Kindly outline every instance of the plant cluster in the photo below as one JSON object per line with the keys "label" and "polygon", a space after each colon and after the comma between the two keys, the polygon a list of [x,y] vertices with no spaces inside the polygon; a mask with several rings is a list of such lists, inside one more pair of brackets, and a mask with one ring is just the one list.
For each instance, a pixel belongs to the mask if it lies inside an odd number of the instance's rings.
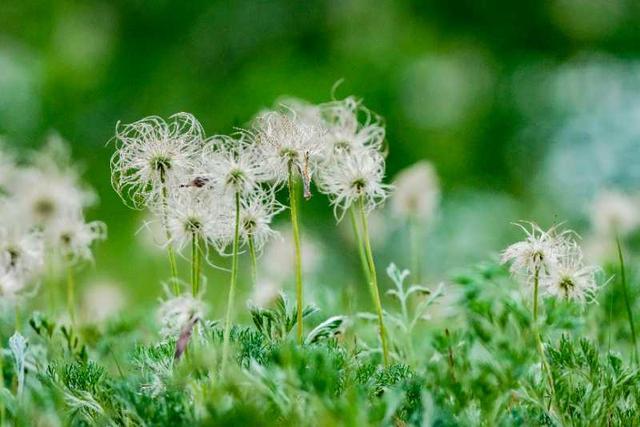
{"label": "plant cluster", "polygon": [[[296,301],[297,310],[296,323],[298,343],[303,343],[304,293],[297,181],[301,182],[304,198],[310,198],[312,182],[329,197],[338,220],[350,211],[364,269],[378,317],[380,338],[384,359],[388,361],[387,341],[373,256],[369,239],[367,215],[388,196],[390,186],[384,183],[384,155],[382,151],[385,131],[379,119],[354,98],[350,97],[343,100],[314,105],[297,100],[288,100],[275,109],[259,113],[247,129],[238,129],[235,134],[206,137],[198,119],[187,113],[176,113],[166,121],[158,117],[149,117],[130,124],[116,126],[117,149],[112,158],[113,186],[129,205],[149,209],[156,215],[165,231],[171,269],[173,296],[165,303],[171,307],[167,312],[184,317],[193,316],[201,290],[201,259],[206,259],[210,249],[232,258],[227,310],[224,323],[223,368],[227,358],[239,266],[239,253],[247,247],[251,257],[254,281],[257,275],[257,259],[263,247],[276,234],[271,226],[274,217],[285,208],[276,200],[276,192],[285,186],[288,192],[295,253]],[[174,252],[181,252],[188,246],[191,250],[191,297],[183,297]],[[166,323],[174,321],[172,316],[164,316]]]}
{"label": "plant cluster", "polygon": [[[113,187],[130,207],[148,210],[160,228],[169,263],[166,294],[153,317],[145,307],[91,322],[76,319],[73,272],[80,261],[92,260],[91,243],[105,237],[102,223],[84,221],[84,210],[95,198],[83,185],[64,145],[54,136],[44,148],[21,162],[4,153],[1,159],[0,244],[1,293],[15,320],[0,315],[0,425],[147,426],[236,425],[383,426],[640,425],[640,379],[633,314],[637,306],[637,272],[625,266],[626,245],[640,223],[632,221],[633,202],[621,193],[608,193],[595,203],[594,234],[615,243],[617,263],[605,262],[602,268],[589,265],[578,235],[558,225],[545,230],[533,223],[517,223],[525,238],[507,247],[501,255],[432,287],[421,281],[422,238],[408,243],[412,271],[390,264],[379,282],[372,246],[370,215],[389,196],[394,219],[410,228],[412,238],[432,223],[441,195],[433,166],[422,161],[399,174],[393,186],[385,183],[383,122],[353,97],[316,105],[288,98],[277,108],[259,113],[250,125],[232,135],[206,136],[200,123],[190,114],[179,113],[166,120],[151,116],[130,124],[117,124],[112,169]],[[309,198],[316,189],[328,196],[338,222],[347,216],[352,226],[354,250],[362,265],[361,280],[372,301],[371,313],[335,304],[305,304],[305,261],[313,255],[302,243],[299,198]],[[277,287],[264,287],[259,258],[263,264],[285,259],[272,221],[287,208],[291,225],[290,264],[285,267],[296,278],[293,298]],[[44,267],[67,269],[67,314],[59,316],[53,303],[41,311],[30,310],[30,299],[41,281],[54,295],[58,277]],[[205,298],[206,264],[229,272],[229,287],[216,286],[216,296],[227,297],[225,312],[213,314]],[[239,324],[235,299],[245,258],[254,289],[248,309],[251,324]],[[186,281],[176,256],[185,257],[191,270]],[[216,265],[214,259],[230,259],[231,269]],[[100,303],[108,307],[109,293],[102,293]],[[275,244],[276,258],[267,255]]]}

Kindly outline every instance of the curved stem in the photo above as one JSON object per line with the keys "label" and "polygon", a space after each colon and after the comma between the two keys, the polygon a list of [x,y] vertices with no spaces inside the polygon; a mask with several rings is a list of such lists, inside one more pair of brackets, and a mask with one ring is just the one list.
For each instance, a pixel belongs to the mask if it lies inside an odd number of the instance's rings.
{"label": "curved stem", "polygon": [[294,175],[293,166],[290,162],[289,167],[288,186],[291,209],[291,218],[293,233],[295,256],[295,271],[296,291],[297,313],[297,340],[299,344],[303,344],[303,292],[301,251],[300,234],[298,220],[298,203],[294,180]]}
{"label": "curved stem", "polygon": [[631,302],[627,287],[625,265],[619,236],[616,234],[616,242],[619,261],[621,282],[625,304],[632,338],[634,359],[637,367],[639,364],[637,340]]}
{"label": "curved stem", "polygon": [[171,233],[168,226],[168,188],[166,181],[165,173],[164,169],[160,169],[160,179],[162,186],[162,199],[161,203],[162,207],[161,211],[163,227],[164,227],[167,240],[167,248],[171,274],[171,278],[174,294],[179,296],[180,292],[178,281],[178,275],[176,258],[174,250],[171,244]]}
{"label": "curved stem", "polygon": [[200,281],[200,274],[201,266],[199,246],[199,237],[197,233],[193,232],[192,234],[191,261],[192,266],[191,272],[192,294],[195,298],[199,293]]}
{"label": "curved stem", "polygon": [[227,304],[227,309],[225,319],[225,325],[223,335],[223,346],[221,366],[221,373],[224,374],[228,356],[230,336],[231,326],[231,313],[233,305],[236,285],[237,281],[238,265],[239,239],[240,206],[240,193],[235,193],[235,206],[236,210],[235,217],[235,226],[233,248],[231,278]]}
{"label": "curved stem", "polygon": [[363,234],[364,248],[369,268],[370,276],[369,284],[372,297],[376,309],[379,326],[379,331],[382,348],[384,365],[388,365],[389,361],[388,348],[386,336],[386,331],[384,323],[382,306],[378,286],[376,269],[371,246],[368,228],[368,222],[364,204],[364,199],[360,198],[360,211]]}
{"label": "curved stem", "polygon": [[257,258],[256,254],[254,236],[251,234],[249,234],[248,239],[249,252],[251,261],[251,270],[253,286],[256,286],[257,280]]}

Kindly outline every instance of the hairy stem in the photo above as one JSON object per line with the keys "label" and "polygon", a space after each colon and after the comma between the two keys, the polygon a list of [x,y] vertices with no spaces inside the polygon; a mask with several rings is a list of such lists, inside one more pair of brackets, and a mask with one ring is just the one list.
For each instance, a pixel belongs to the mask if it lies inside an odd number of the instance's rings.
{"label": "hairy stem", "polygon": [[162,194],[161,207],[162,223],[166,236],[168,244],[167,245],[168,256],[170,265],[171,275],[171,281],[173,286],[174,294],[179,296],[180,292],[178,281],[178,274],[176,258],[173,247],[170,242],[172,237],[168,225],[168,188],[166,181],[165,171],[162,167],[160,170],[160,180],[162,185],[162,189],[161,196]]}
{"label": "hairy stem", "polygon": [[198,296],[200,285],[201,257],[199,247],[199,237],[197,233],[193,231],[192,235],[191,250],[191,271],[192,293],[194,297]]}
{"label": "hairy stem", "polygon": [[538,323],[538,305],[539,283],[539,268],[535,271],[534,282],[533,305],[533,319],[534,325],[537,331]]}
{"label": "hairy stem", "polygon": [[231,277],[227,306],[223,336],[223,346],[221,366],[221,373],[224,374],[228,357],[231,326],[231,315],[234,299],[238,273],[238,262],[239,242],[240,232],[239,234],[240,211],[240,194],[236,191],[235,198],[235,206],[236,210],[235,217],[235,226],[233,246]]}
{"label": "hairy stem", "polygon": [[639,362],[637,340],[634,320],[633,318],[632,305],[628,291],[626,277],[625,263],[619,236],[616,234],[616,242],[619,260],[621,284],[630,328],[633,346],[634,360],[637,366]]}
{"label": "hairy stem", "polygon": [[249,233],[248,240],[249,253],[251,261],[251,265],[252,283],[255,287],[257,283],[257,257],[255,247],[254,235],[250,234]]}
{"label": "hairy stem", "polygon": [[368,221],[363,199],[361,197],[360,202],[360,212],[363,234],[364,248],[368,264],[370,276],[369,284],[373,301],[377,314],[379,326],[379,331],[382,349],[383,359],[384,364],[388,366],[389,360],[388,349],[385,325],[384,326],[383,311],[378,286],[376,269],[371,246],[368,227]]}
{"label": "hairy stem", "polygon": [[288,186],[290,202],[291,218],[293,233],[295,256],[295,271],[296,291],[297,313],[297,340],[299,344],[303,344],[303,293],[302,268],[300,233],[298,219],[298,202],[294,179],[294,175],[293,164],[289,163]]}
{"label": "hairy stem", "polygon": [[364,249],[361,234],[357,222],[355,208],[352,206],[349,210],[350,218],[359,255],[364,275],[368,284],[371,281],[369,268],[367,258]]}

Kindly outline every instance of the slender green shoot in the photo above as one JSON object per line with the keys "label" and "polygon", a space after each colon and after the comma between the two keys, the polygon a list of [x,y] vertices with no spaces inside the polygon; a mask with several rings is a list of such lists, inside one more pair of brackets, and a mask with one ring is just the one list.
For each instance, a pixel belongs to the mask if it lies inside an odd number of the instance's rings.
{"label": "slender green shoot", "polygon": [[353,231],[363,271],[364,276],[368,283],[370,283],[370,273],[367,259],[362,242],[362,238],[357,221],[356,212],[354,207],[352,206],[349,210]]}
{"label": "slender green shoot", "polygon": [[[161,203],[162,207],[162,213],[161,211],[163,225],[168,243],[172,237],[168,225],[168,187],[166,183],[165,173],[164,169],[160,169],[160,180],[162,184],[162,199]],[[171,280],[173,287],[173,291],[176,296],[180,294],[180,290],[178,280],[178,274],[177,263],[175,253],[173,246],[169,243],[167,247],[169,261],[171,274]]]}
{"label": "slender green shoot", "polygon": [[383,311],[378,286],[376,269],[371,246],[368,227],[368,221],[363,198],[360,198],[360,211],[364,248],[368,264],[370,277],[369,283],[370,285],[370,290],[378,318],[380,339],[382,348],[383,360],[385,367],[389,362],[389,356],[386,332],[383,315]]}
{"label": "slender green shoot", "polygon": [[548,381],[550,396],[550,404],[556,405],[556,411],[561,420],[563,417],[556,403],[556,395],[553,374],[545,354],[544,348],[538,322],[538,310],[539,288],[539,284],[540,268],[538,267],[534,274],[533,311],[533,331],[536,341],[536,347],[539,354],[543,370]]}
{"label": "slender green shoot", "polygon": [[240,211],[240,194],[236,192],[235,199],[235,206],[236,210],[235,219],[235,226],[233,248],[231,278],[227,304],[227,306],[223,336],[223,345],[221,367],[221,374],[224,375],[228,356],[230,340],[231,324],[231,314],[234,301],[236,287],[238,274],[238,264],[239,242],[240,232],[239,234]]}
{"label": "slender green shoot", "polygon": [[288,186],[290,202],[291,218],[293,233],[295,256],[295,271],[296,291],[297,313],[297,340],[299,344],[303,344],[303,292],[302,267],[300,233],[298,219],[298,205],[297,194],[295,186],[293,164],[289,164]]}
{"label": "slender green shoot", "polygon": [[251,261],[251,270],[252,282],[253,286],[256,286],[257,280],[257,257],[256,253],[254,236],[251,233],[248,237],[248,241],[249,253]]}
{"label": "slender green shoot", "polygon": [[198,233],[194,232],[192,233],[191,250],[191,271],[192,293],[195,298],[198,294],[200,289],[201,265],[201,258],[199,246],[199,237]]}

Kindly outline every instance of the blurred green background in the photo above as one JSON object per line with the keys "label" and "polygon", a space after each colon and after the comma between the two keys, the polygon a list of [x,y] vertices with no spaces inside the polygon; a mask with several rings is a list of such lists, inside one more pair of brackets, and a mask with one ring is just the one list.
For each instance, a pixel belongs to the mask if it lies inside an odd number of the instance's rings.
{"label": "blurred green background", "polygon": [[[109,159],[114,148],[108,144],[117,121],[129,122],[151,114],[166,116],[183,110],[198,116],[209,134],[230,132],[285,94],[317,102],[329,100],[334,82],[344,79],[335,96],[355,95],[386,119],[389,146],[388,177],[421,158],[433,162],[441,178],[443,201],[441,212],[426,241],[425,261],[427,277],[434,279],[500,249],[515,235],[509,221],[532,218],[545,224],[566,219],[579,229],[586,229],[589,202],[598,189],[612,187],[635,191],[640,185],[640,2],[628,0],[477,1],[473,0],[381,1],[350,0],[330,1],[242,0],[234,1],[51,1],[3,0],[0,4],[0,134],[12,145],[27,148],[37,147],[52,128],[71,142],[74,155],[84,166],[86,178],[99,194],[101,202],[88,216],[107,222],[111,238],[97,247],[96,262],[85,274],[124,284],[132,295],[158,297],[156,282],[167,275],[164,259],[134,236],[145,216],[124,206],[110,187]],[[334,228],[334,218],[320,195],[302,209],[308,233],[322,234],[329,249],[349,245]],[[407,265],[402,232],[390,226],[388,242],[378,249],[381,259]]]}

